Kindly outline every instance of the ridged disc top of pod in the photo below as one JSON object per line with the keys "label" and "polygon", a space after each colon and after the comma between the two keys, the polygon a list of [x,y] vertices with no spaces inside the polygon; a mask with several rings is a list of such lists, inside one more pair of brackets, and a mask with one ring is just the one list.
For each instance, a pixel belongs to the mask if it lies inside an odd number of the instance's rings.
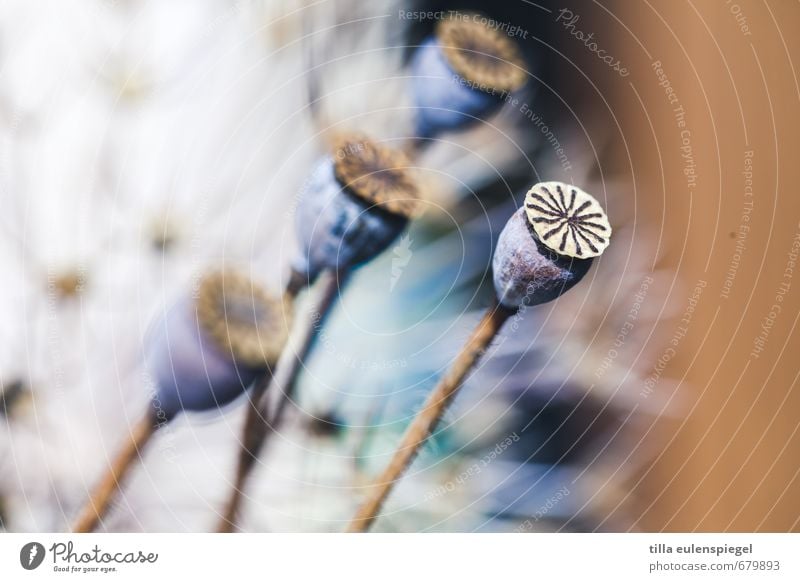
{"label": "ridged disc top of pod", "polygon": [[546,246],[560,255],[582,259],[592,258],[601,255],[609,244],[612,230],[605,212],[596,199],[579,188],[560,182],[542,182],[532,187],[527,194],[525,200],[525,211],[529,223],[539,240]]}
{"label": "ridged disc top of pod", "polygon": [[436,37],[451,67],[462,77],[481,90],[513,91],[522,87],[527,79],[525,64],[517,44],[507,35],[488,25],[488,19],[476,13],[459,13],[458,15],[439,22],[436,29]]}
{"label": "ridged disc top of pod", "polygon": [[288,331],[290,310],[285,308],[282,300],[271,295],[258,284],[242,274],[229,269],[209,272],[199,281],[195,301],[199,324],[224,353],[230,354],[237,363],[257,368],[275,364],[286,342]]}
{"label": "ridged disc top of pod", "polygon": [[410,159],[401,151],[376,142],[361,134],[349,134],[337,138],[334,145],[334,172],[337,179],[344,188],[357,197],[388,212],[410,218],[417,209],[419,200],[418,186],[414,178]]}

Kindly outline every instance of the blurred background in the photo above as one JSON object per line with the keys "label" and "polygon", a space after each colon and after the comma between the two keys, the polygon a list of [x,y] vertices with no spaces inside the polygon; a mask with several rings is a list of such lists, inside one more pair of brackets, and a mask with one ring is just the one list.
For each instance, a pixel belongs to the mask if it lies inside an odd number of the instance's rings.
{"label": "blurred background", "polygon": [[[558,180],[578,185],[602,202],[615,229],[612,244],[581,284],[554,302],[526,311],[502,332],[376,522],[376,531],[795,531],[800,529],[800,455],[797,341],[800,208],[796,194],[800,88],[793,64],[799,49],[792,27],[800,17],[800,5],[786,2],[570,2],[418,2],[334,0],[5,0],[0,10],[0,258],[5,271],[0,332],[0,524],[6,531],[64,531],[148,402],[142,347],[153,318],[190,286],[197,274],[222,265],[237,267],[277,293],[285,283],[295,242],[292,224],[299,191],[336,134],[354,129],[401,148],[415,131],[409,60],[437,23],[419,11],[479,11],[505,27],[524,54],[530,79],[515,99],[484,123],[440,137],[415,159],[423,197],[421,214],[392,249],[354,273],[303,370],[289,420],[267,446],[248,489],[240,525],[243,531],[341,531],[411,420],[492,299],[490,259],[499,231],[534,182]],[[103,524],[107,531],[212,531],[230,490],[245,408],[243,398],[214,413],[182,415],[155,436]],[[313,288],[301,297],[300,309],[314,301]]]}

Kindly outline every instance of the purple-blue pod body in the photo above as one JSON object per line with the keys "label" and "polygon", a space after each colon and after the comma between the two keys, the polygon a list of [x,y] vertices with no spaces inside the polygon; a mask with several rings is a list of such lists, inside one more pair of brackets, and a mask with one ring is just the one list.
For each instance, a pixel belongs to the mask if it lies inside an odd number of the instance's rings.
{"label": "purple-blue pod body", "polygon": [[329,269],[339,272],[344,272],[372,259],[386,249],[404,230],[417,204],[417,186],[410,174],[409,161],[403,153],[374,142],[360,134],[352,134],[341,140],[333,155],[325,157],[313,171],[302,192],[295,216],[295,225],[299,246],[298,254],[293,262],[293,269],[307,277],[308,282],[313,282],[322,270]]}
{"label": "purple-blue pod body", "polygon": [[381,253],[400,235],[407,225],[408,219],[404,216],[388,212],[346,191],[334,174],[334,160],[329,157],[320,162],[307,183],[295,216],[295,227],[300,247],[299,254],[293,264],[294,269],[305,274],[312,283],[323,269],[342,271],[356,267]]}
{"label": "purple-blue pod body", "polygon": [[581,280],[590,268],[593,258],[601,254],[610,242],[611,228],[605,213],[595,199],[576,187],[558,182],[545,182],[533,186],[526,196],[524,207],[514,213],[501,232],[493,258],[493,280],[498,301],[507,308],[516,309],[523,305],[536,305],[554,300]]}
{"label": "purple-blue pod body", "polygon": [[276,361],[286,340],[288,324],[281,302],[273,298],[247,278],[231,272],[218,272],[205,276],[199,284],[196,297],[182,299],[169,309],[150,330],[145,344],[145,362],[156,387],[152,402],[158,417],[169,420],[182,411],[204,411],[216,409],[234,400]]}
{"label": "purple-blue pod body", "polygon": [[439,21],[433,35],[425,40],[412,57],[411,66],[412,79],[411,83],[413,103],[416,107],[416,131],[419,138],[431,138],[443,132],[462,129],[479,120],[487,118],[504,104],[508,94],[519,89],[528,81],[524,61],[514,41],[507,35],[490,26],[487,19],[476,13],[462,13],[458,17]]}
{"label": "purple-blue pod body", "polygon": [[157,412],[162,412],[168,419],[183,411],[202,411],[214,409],[230,402],[240,395],[252,382],[260,370],[237,364],[230,355],[226,356],[210,337],[203,331],[198,321],[196,312],[191,301],[183,300],[169,309],[165,316],[154,327],[147,343],[146,362],[155,383],[156,393],[153,402]]}
{"label": "purple-blue pod body", "polygon": [[536,305],[553,300],[580,281],[589,269],[592,260],[583,260],[560,256],[545,247],[534,236],[526,221],[524,210],[518,209],[504,227],[499,237],[493,260],[493,277],[497,298],[503,306],[514,309],[524,305]]}
{"label": "purple-blue pod body", "polygon": [[454,71],[447,61],[443,51],[437,40],[432,37],[427,40],[416,50],[411,63],[413,100],[416,108],[416,136],[424,138],[433,137],[443,132],[461,129],[480,119],[485,119],[503,104],[502,95],[479,90]]}

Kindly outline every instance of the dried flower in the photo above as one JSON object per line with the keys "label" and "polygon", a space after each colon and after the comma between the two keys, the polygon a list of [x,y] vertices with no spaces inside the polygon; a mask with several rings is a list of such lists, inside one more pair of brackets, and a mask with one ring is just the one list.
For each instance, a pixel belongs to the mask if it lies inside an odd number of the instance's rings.
{"label": "dried flower", "polygon": [[528,193],[525,202],[526,215],[534,230],[545,245],[562,255],[579,258],[588,258],[600,256],[610,242],[611,228],[604,211],[593,197],[576,187],[557,182],[546,182],[535,185]]}
{"label": "dried flower", "polygon": [[296,229],[300,241],[301,253],[294,263],[294,270],[305,275],[309,282],[314,281],[322,270],[329,269],[342,272],[369,260],[387,248],[405,228],[416,207],[418,194],[408,158],[400,151],[392,149],[359,135],[351,135],[340,141],[334,154],[325,158],[315,170],[305,188],[296,216]]}
{"label": "dried flower", "polygon": [[[579,259],[557,253],[541,241],[535,227],[547,225],[541,238],[552,239],[555,233],[592,223],[592,232],[603,232],[606,237],[591,248],[599,254],[606,248],[612,230],[602,209],[592,197],[576,188],[557,182],[536,184],[527,194],[526,207],[514,213],[502,232],[493,259],[494,278],[498,303],[491,305],[445,375],[440,380],[407,430],[388,465],[375,482],[347,528],[351,532],[366,532],[378,516],[386,499],[425,442],[430,438],[468,375],[511,314],[523,303],[537,304],[552,300],[578,282],[588,270],[592,258]],[[563,252],[586,254],[581,245],[569,247],[564,243],[550,242]],[[536,220],[543,217],[549,222]],[[556,193],[551,199],[550,190]]]}
{"label": "dried flower", "polygon": [[300,289],[314,282],[324,270],[334,271],[326,282],[308,329],[292,363],[270,379],[269,386],[276,384],[275,388],[255,389],[254,404],[248,409],[234,484],[231,494],[217,529],[220,533],[234,530],[242,498],[242,490],[268,434],[265,390],[271,393],[278,391],[282,396],[270,420],[272,431],[279,425],[290,398],[297,375],[319,329],[330,309],[349,270],[373,258],[388,247],[405,228],[417,205],[417,188],[409,168],[410,162],[402,152],[379,144],[360,134],[349,134],[337,140],[332,154],[324,159],[312,174],[303,192],[296,216],[296,229],[300,244],[300,254],[295,258],[285,295],[287,301],[292,301]]}
{"label": "dried flower", "polygon": [[182,301],[172,308],[153,330],[147,346],[147,362],[155,379],[156,389],[151,408],[129,432],[126,441],[115,456],[110,467],[82,509],[73,526],[73,532],[91,532],[98,526],[123,478],[157,429],[181,411],[214,409],[231,401],[243,392],[259,374],[275,363],[286,340],[287,327],[280,300],[272,298],[249,278],[229,270],[211,272],[200,280],[195,298]]}
{"label": "dried flower", "polygon": [[482,22],[480,18],[473,18],[474,14],[467,13],[460,18],[440,21],[437,26],[436,35],[451,67],[463,78],[479,86],[484,86],[496,91],[510,92],[519,89],[527,80],[521,55],[517,46],[508,36]]}
{"label": "dried flower", "polygon": [[603,252],[610,242],[611,227],[603,210],[594,198],[576,187],[556,182],[536,184],[527,194],[524,208],[519,209],[510,219],[500,235],[493,261],[494,283],[498,299],[503,306],[515,309],[523,304],[535,305],[551,301],[574,286],[589,270],[593,258]]}
{"label": "dried flower", "polygon": [[147,349],[147,363],[155,379],[158,403],[168,418],[183,410],[206,410],[215,408],[231,401],[244,391],[260,373],[276,362],[287,336],[287,313],[280,300],[274,298],[245,276],[226,270],[209,274],[200,281],[195,299],[179,301],[154,328]]}
{"label": "dried flower", "polygon": [[468,125],[476,118],[485,118],[501,106],[506,94],[521,88],[527,79],[524,62],[517,46],[509,37],[482,23],[482,19],[463,17],[440,21],[433,37],[426,40],[415,54],[412,62],[413,84],[413,99],[418,109],[417,134],[421,137],[432,137],[444,131],[459,129]]}

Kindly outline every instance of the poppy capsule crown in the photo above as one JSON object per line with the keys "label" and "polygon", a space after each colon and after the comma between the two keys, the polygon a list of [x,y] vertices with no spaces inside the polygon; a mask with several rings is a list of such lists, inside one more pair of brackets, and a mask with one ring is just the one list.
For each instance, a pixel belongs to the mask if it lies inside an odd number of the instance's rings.
{"label": "poppy capsule crown", "polygon": [[404,229],[417,206],[418,190],[410,169],[410,160],[401,152],[374,142],[362,135],[350,135],[340,140],[333,154],[324,158],[314,171],[304,189],[296,215],[296,230],[300,245],[300,253],[294,264],[294,269],[306,276],[309,282],[313,282],[322,270],[330,269],[340,273],[372,259],[389,246]]}
{"label": "poppy capsule crown", "polygon": [[281,300],[271,297],[265,290],[245,276],[229,270],[211,272],[201,279],[193,297],[183,299],[171,308],[152,330],[146,349],[146,360],[155,383],[156,394],[152,400],[157,412],[169,419],[182,410],[204,411],[217,408],[233,400],[247,388],[257,376],[277,361],[288,332],[287,310]]}
{"label": "poppy capsule crown", "polygon": [[588,271],[594,258],[602,254],[609,244],[612,230],[604,210],[594,198],[577,187],[558,182],[545,182],[536,185],[527,193],[524,206],[515,212],[500,234],[493,261],[494,284],[498,299],[503,306],[514,310],[523,304],[534,305],[553,300],[579,282]]}
{"label": "poppy capsule crown", "polygon": [[456,18],[440,21],[433,36],[425,41],[415,54],[412,61],[413,87],[413,99],[417,109],[417,136],[432,137],[444,131],[463,128],[478,118],[485,118],[502,105],[505,94],[520,89],[526,82],[525,64],[517,46],[511,38],[488,25],[486,19],[475,13],[463,13]]}

